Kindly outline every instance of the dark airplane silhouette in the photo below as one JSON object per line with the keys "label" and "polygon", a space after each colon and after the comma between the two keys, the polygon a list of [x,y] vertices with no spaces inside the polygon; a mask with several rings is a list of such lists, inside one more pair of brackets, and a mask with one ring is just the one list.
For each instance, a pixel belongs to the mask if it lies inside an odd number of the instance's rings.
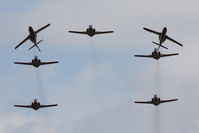
{"label": "dark airplane silhouette", "polygon": [[157,106],[162,103],[171,102],[179,100],[177,99],[163,100],[161,100],[161,99],[156,96],[158,95],[154,95],[154,99],[153,97],[151,101],[135,101],[135,103],[144,104],[152,104],[156,106]]}
{"label": "dark airplane silhouette", "polygon": [[33,60],[32,58],[32,62],[14,62],[15,64],[28,65],[32,65],[37,68],[38,67],[41,65],[46,65],[51,64],[60,63],[58,61],[50,62],[41,62],[40,58],[39,60],[37,56],[35,56]]}
{"label": "dark airplane silhouette", "polygon": [[169,49],[161,44],[164,42],[165,42],[166,38],[167,39],[181,46],[184,46],[182,44],[173,39],[166,35],[167,31],[167,29],[165,26],[162,31],[163,32],[158,32],[144,27],[143,29],[149,32],[151,32],[158,35],[159,37],[159,43],[153,42],[155,44],[159,46],[158,50],[161,46],[162,47],[166,49]]}
{"label": "dark airplane silhouette", "polygon": [[113,33],[113,31],[96,31],[91,24],[90,26],[89,24],[89,29],[88,27],[86,31],[68,31],[71,33],[83,34],[90,35],[88,36],[92,37],[97,34],[104,34],[109,33]]}
{"label": "dark airplane silhouette", "polygon": [[33,99],[35,100],[30,104],[32,105],[14,105],[14,107],[18,107],[27,108],[31,108],[35,110],[37,110],[41,108],[45,108],[49,107],[58,106],[58,104],[42,105],[36,100],[38,99]]}
{"label": "dark airplane silhouette", "polygon": [[154,49],[154,50],[151,55],[133,55],[136,57],[142,57],[153,58],[157,60],[158,60],[162,57],[173,56],[178,55],[178,53],[170,54],[161,54],[158,49]]}
{"label": "dark airplane silhouette", "polygon": [[35,31],[33,29],[30,25],[29,30],[29,34],[23,41],[18,44],[15,48],[16,49],[20,46],[26,41],[29,39],[35,44],[30,48],[29,49],[29,50],[36,46],[38,48],[39,52],[40,50],[37,44],[38,44],[44,40],[39,40],[41,41],[37,42],[37,34],[38,33],[43,30],[49,26],[51,25],[49,24],[48,24],[43,27]]}

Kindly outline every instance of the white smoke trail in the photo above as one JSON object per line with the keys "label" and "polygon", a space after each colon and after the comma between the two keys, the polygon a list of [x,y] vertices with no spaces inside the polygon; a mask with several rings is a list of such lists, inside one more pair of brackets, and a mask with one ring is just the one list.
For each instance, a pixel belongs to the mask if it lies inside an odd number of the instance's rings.
{"label": "white smoke trail", "polygon": [[46,102],[46,99],[44,94],[44,90],[42,82],[42,80],[39,68],[37,68],[36,71],[36,79],[38,91],[37,93],[39,97],[39,98],[42,102]]}
{"label": "white smoke trail", "polygon": [[90,45],[90,51],[91,63],[95,63],[97,60],[97,59],[96,56],[97,58],[96,54],[96,50],[95,45],[93,39],[94,38],[91,38]]}
{"label": "white smoke trail", "polygon": [[161,80],[162,77],[160,68],[160,64],[158,60],[156,63],[156,80],[155,78],[156,86],[156,94],[160,96],[161,95],[162,83],[162,78]]}
{"label": "white smoke trail", "polygon": [[161,120],[160,122],[160,116],[159,111],[160,111],[158,107],[156,107],[155,110],[154,114],[155,113],[154,117],[155,115],[154,122],[154,133],[161,133],[161,122],[160,124]]}

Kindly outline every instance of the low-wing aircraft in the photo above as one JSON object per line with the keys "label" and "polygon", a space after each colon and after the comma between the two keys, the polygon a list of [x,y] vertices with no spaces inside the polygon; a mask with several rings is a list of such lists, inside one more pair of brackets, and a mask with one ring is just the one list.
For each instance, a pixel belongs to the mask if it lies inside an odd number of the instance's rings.
{"label": "low-wing aircraft", "polygon": [[166,35],[167,31],[167,29],[165,26],[162,31],[163,32],[158,32],[144,27],[143,29],[149,32],[151,32],[159,36],[159,43],[153,42],[151,42],[159,46],[158,50],[161,46],[162,47],[166,49],[169,49],[161,44],[164,42],[165,42],[166,38],[167,39],[181,46],[184,46],[182,44],[173,39]]}
{"label": "low-wing aircraft", "polygon": [[37,110],[41,108],[45,108],[49,107],[58,106],[58,104],[42,105],[40,104],[41,103],[36,100],[38,99],[34,99],[34,101],[30,104],[32,105],[14,105],[14,107],[18,107],[27,108],[31,108],[35,110]]}
{"label": "low-wing aircraft", "polygon": [[20,46],[25,42],[28,40],[30,40],[35,44],[30,48],[29,49],[29,50],[36,46],[40,52],[40,50],[38,46],[39,43],[43,41],[44,40],[39,40],[41,41],[37,42],[37,34],[38,33],[46,28],[50,26],[50,24],[48,24],[39,29],[35,31],[33,29],[30,25],[29,30],[29,34],[23,41],[18,44],[15,48],[16,49]]}
{"label": "low-wing aircraft", "polygon": [[178,53],[168,54],[161,54],[159,50],[155,48],[151,55],[133,55],[136,57],[140,57],[153,58],[157,60],[158,60],[162,57],[172,56],[179,55]]}
{"label": "low-wing aircraft", "polygon": [[144,104],[152,104],[156,106],[157,106],[162,103],[171,102],[179,100],[177,99],[163,100],[162,100],[158,97],[156,96],[158,95],[154,95],[154,96],[151,101],[135,101],[135,103]]}
{"label": "low-wing aircraft", "polygon": [[89,24],[89,28],[86,29],[86,31],[68,31],[71,33],[83,34],[90,35],[88,36],[92,37],[97,34],[104,34],[109,33],[113,33],[113,31],[96,31],[91,24],[90,26]]}
{"label": "low-wing aircraft", "polygon": [[32,62],[14,62],[15,64],[28,65],[32,65],[37,68],[38,67],[41,65],[46,65],[51,64],[60,63],[58,61],[50,62],[41,62],[40,58],[39,60],[37,56],[35,56],[33,60],[32,58]]}

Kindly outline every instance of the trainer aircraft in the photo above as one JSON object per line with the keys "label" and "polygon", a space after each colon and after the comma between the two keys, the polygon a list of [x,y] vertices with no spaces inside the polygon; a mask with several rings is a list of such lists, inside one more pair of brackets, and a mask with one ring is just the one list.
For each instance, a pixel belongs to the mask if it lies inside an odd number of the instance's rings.
{"label": "trainer aircraft", "polygon": [[162,100],[158,97],[156,96],[158,95],[154,95],[154,96],[151,101],[135,101],[135,103],[144,104],[152,104],[156,106],[157,106],[162,103],[173,102],[173,101],[177,101],[178,99]]}
{"label": "trainer aircraft", "polygon": [[178,53],[168,54],[161,54],[161,53],[158,49],[154,49],[154,50],[151,55],[133,55],[136,57],[142,57],[149,58],[153,58],[157,60],[158,60],[162,57],[165,57],[178,55]]}
{"label": "trainer aircraft", "polygon": [[92,37],[95,35],[100,34],[113,33],[113,31],[96,31],[95,28],[94,29],[92,25],[89,25],[89,28],[86,29],[86,31],[68,31],[71,33],[84,34],[89,36]]}
{"label": "trainer aircraft", "polygon": [[50,24],[48,24],[39,29],[35,31],[33,29],[30,25],[29,30],[29,34],[23,41],[18,44],[15,48],[16,49],[20,46],[25,42],[28,40],[30,40],[35,44],[30,48],[29,49],[29,50],[36,46],[40,52],[40,50],[38,46],[39,43],[43,41],[44,40],[41,40],[37,42],[37,33],[38,33],[46,28],[50,26]]}
{"label": "trainer aircraft", "polygon": [[165,26],[162,30],[162,32],[158,32],[144,27],[143,29],[147,31],[155,34],[159,36],[159,43],[153,42],[151,42],[159,46],[158,50],[161,46],[162,47],[166,49],[169,49],[161,44],[164,42],[165,42],[166,38],[167,39],[181,46],[183,46],[183,45],[170,37],[166,35],[167,31],[167,29]]}
{"label": "trainer aircraft", "polygon": [[40,58],[39,60],[37,56],[35,56],[33,60],[32,58],[32,62],[14,62],[14,64],[27,65],[31,65],[37,68],[38,67],[41,65],[46,65],[51,64],[60,63],[58,61],[48,62],[41,62]]}
{"label": "trainer aircraft", "polygon": [[14,105],[14,107],[18,107],[27,108],[31,108],[35,110],[37,110],[41,108],[45,108],[49,107],[58,106],[58,104],[42,105],[40,104],[41,103],[36,100],[38,99],[34,99],[34,101],[30,104],[32,105]]}

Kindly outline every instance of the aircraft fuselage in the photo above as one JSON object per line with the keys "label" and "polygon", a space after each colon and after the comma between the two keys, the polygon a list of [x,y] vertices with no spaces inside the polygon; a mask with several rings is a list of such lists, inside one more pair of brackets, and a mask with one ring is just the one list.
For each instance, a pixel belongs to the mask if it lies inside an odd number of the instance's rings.
{"label": "aircraft fuselage", "polygon": [[34,31],[32,27],[30,25],[29,30],[29,36],[31,41],[35,44],[38,43],[36,41],[37,35]]}
{"label": "aircraft fuselage", "polygon": [[95,29],[94,29],[91,27],[90,26],[87,30],[87,34],[91,37],[95,35]]}
{"label": "aircraft fuselage", "polygon": [[31,105],[34,110],[38,110],[40,107],[40,103],[38,102],[37,101],[35,98],[34,103],[33,101]]}
{"label": "aircraft fuselage", "polygon": [[168,28],[164,27],[161,34],[159,36],[160,46],[166,39],[166,37],[167,29]]}
{"label": "aircraft fuselage", "polygon": [[159,60],[161,56],[161,54],[156,48],[152,53],[153,58],[157,60]]}
{"label": "aircraft fuselage", "polygon": [[38,67],[41,65],[41,60],[36,57],[32,60],[32,65],[37,68]]}
{"label": "aircraft fuselage", "polygon": [[158,106],[160,103],[160,98],[159,98],[155,95],[153,99],[152,97],[152,101],[153,105]]}

